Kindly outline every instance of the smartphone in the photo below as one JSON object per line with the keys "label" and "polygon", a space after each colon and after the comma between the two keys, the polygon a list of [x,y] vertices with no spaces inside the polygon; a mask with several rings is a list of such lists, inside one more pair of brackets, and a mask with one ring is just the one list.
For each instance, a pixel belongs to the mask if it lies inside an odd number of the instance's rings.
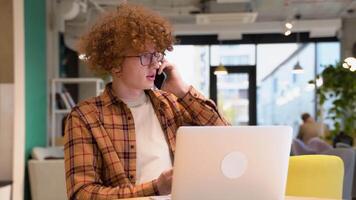
{"label": "smartphone", "polygon": [[163,72],[160,74],[157,73],[154,81],[154,84],[156,88],[161,89],[162,86],[166,78],[166,76],[165,72]]}

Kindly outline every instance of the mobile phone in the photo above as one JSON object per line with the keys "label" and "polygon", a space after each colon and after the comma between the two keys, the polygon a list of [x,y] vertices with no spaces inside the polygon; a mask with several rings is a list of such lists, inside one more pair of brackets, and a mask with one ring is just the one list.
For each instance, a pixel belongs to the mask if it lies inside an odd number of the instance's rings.
{"label": "mobile phone", "polygon": [[163,72],[160,74],[157,73],[154,81],[154,84],[156,88],[161,89],[162,86],[166,78],[166,76],[165,72]]}

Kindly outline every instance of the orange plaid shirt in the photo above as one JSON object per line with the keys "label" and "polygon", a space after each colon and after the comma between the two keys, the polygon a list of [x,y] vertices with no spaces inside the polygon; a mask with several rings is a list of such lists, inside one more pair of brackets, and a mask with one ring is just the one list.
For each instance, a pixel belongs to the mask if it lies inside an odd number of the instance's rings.
{"label": "orange plaid shirt", "polygon": [[[65,130],[65,170],[68,199],[113,199],[146,196],[158,195],[157,184],[157,180],[138,185],[135,185],[136,180],[136,146],[135,131],[133,117],[128,107],[121,100],[114,96],[112,89],[112,85],[108,84],[104,92],[99,96],[91,98],[74,107],[67,119]],[[219,113],[213,101],[206,99],[198,91],[191,87],[188,93],[182,98],[178,98],[172,94],[157,90],[146,90],[154,109],[166,138],[172,159],[175,151],[176,133],[177,129],[183,125],[227,125],[229,124]]]}

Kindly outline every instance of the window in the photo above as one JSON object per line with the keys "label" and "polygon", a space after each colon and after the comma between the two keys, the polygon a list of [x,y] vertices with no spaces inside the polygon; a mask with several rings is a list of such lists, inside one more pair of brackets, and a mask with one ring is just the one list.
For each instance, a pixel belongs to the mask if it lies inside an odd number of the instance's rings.
{"label": "window", "polygon": [[175,64],[185,82],[192,85],[201,92],[207,97],[209,97],[209,45],[175,45],[173,52],[166,52],[166,58],[171,62]]}
{"label": "window", "polygon": [[211,65],[214,66],[218,66],[220,63],[224,65],[228,65],[232,66],[237,65],[255,65],[255,45],[249,44],[245,45],[212,45],[211,48]]}

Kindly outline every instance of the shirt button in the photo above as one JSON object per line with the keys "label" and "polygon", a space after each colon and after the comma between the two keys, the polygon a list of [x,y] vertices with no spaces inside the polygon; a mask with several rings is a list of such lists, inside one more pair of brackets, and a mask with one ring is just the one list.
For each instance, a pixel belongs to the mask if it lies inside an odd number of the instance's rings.
{"label": "shirt button", "polygon": [[136,147],[134,145],[130,145],[130,148],[133,149]]}
{"label": "shirt button", "polygon": [[189,101],[192,101],[192,98],[189,98]]}
{"label": "shirt button", "polygon": [[134,175],[130,175],[130,179],[134,179]]}
{"label": "shirt button", "polygon": [[131,120],[131,117],[128,117],[128,120]]}

